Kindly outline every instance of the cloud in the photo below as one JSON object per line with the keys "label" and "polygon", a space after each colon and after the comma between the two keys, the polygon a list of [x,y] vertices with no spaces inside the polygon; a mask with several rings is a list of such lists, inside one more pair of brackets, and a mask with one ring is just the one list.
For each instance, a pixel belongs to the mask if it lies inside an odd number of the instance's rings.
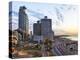
{"label": "cloud", "polygon": [[55,8],[56,13],[57,17],[58,20],[62,22],[63,22],[64,18],[63,20],[63,15],[62,14],[59,10],[58,8]]}
{"label": "cloud", "polygon": [[18,15],[17,15],[13,12],[9,12],[9,28],[10,30],[14,30],[18,28]]}

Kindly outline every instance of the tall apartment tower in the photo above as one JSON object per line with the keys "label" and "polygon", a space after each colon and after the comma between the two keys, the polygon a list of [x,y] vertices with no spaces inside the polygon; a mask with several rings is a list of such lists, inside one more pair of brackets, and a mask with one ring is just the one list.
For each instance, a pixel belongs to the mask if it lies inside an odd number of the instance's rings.
{"label": "tall apartment tower", "polygon": [[19,9],[19,29],[21,33],[23,42],[25,40],[26,40],[28,34],[29,26],[29,22],[28,17],[25,11],[26,9],[26,7],[25,6],[21,6]]}
{"label": "tall apartment tower", "polygon": [[39,44],[43,39],[43,38],[41,34],[41,22],[39,21],[36,22],[38,23],[34,23],[33,26],[33,40],[38,42]]}
{"label": "tall apartment tower", "polygon": [[48,39],[53,40],[53,36],[52,27],[52,20],[48,18],[47,17],[46,15],[42,20],[41,18],[41,35],[43,35],[44,39]]}
{"label": "tall apartment tower", "polygon": [[40,21],[37,21],[37,23],[34,23],[33,26],[33,34],[36,35],[41,35],[41,25]]}

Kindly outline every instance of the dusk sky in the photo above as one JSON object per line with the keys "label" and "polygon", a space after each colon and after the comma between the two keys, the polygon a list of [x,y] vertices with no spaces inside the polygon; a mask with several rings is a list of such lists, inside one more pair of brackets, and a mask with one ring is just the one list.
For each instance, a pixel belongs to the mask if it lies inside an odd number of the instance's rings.
{"label": "dusk sky", "polygon": [[[52,30],[54,30],[55,34],[77,34],[78,30],[77,32],[78,28],[78,6],[76,5],[72,5],[60,4],[56,4],[42,3],[36,3],[24,2],[20,1],[22,2],[12,2],[12,24],[13,30],[18,28],[18,17],[19,7],[21,6],[25,6],[27,8],[26,13],[28,14],[29,22],[29,30],[32,31],[33,26],[32,28],[34,22],[35,24],[37,20],[39,20],[45,16],[49,16],[47,17],[52,19]],[[9,16],[11,16],[10,14]],[[11,12],[11,9],[10,10]]]}

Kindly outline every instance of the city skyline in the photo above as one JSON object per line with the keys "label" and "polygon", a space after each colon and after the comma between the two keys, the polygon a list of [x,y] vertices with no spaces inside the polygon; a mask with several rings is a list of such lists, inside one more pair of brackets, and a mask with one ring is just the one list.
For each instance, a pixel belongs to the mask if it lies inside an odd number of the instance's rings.
{"label": "city skyline", "polygon": [[12,58],[24,58],[31,57],[29,58],[36,57],[41,57],[56,56],[73,55],[77,55],[78,53],[78,35],[77,31],[78,25],[77,27],[78,19],[78,9],[77,5],[72,5],[60,4],[56,4],[40,3],[31,3],[27,2],[29,3],[19,2],[10,2],[9,5],[9,57]]}
{"label": "city skyline", "polygon": [[[32,29],[33,23],[37,23],[35,22],[41,19],[40,18],[42,19],[44,16],[48,16],[51,20],[52,18],[52,28],[55,32],[57,34],[69,34],[67,33],[72,34],[77,34],[77,29],[78,25],[77,27],[78,13],[78,7],[75,5],[60,4],[56,4],[42,3],[32,3],[28,2],[27,4],[24,2],[16,2],[18,3],[14,2],[11,4],[13,4],[12,7],[13,5],[12,12],[12,16],[13,14],[12,18],[13,20],[12,21],[13,25],[12,23],[13,27],[13,29],[17,29],[18,28],[17,23],[18,25],[18,15],[13,12],[19,13],[18,12],[20,11],[18,10],[20,6],[25,6],[27,8],[27,12],[26,13],[28,14],[29,20],[29,25],[30,29],[28,29],[32,31]],[[39,17],[35,15],[39,14]],[[49,8],[46,7],[47,5],[48,7]],[[63,32],[65,33],[62,33]]]}

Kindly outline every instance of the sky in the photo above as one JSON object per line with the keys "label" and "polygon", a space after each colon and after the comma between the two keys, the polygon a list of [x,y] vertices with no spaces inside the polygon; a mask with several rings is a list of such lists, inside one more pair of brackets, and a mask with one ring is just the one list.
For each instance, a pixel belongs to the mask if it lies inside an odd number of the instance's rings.
{"label": "sky", "polygon": [[[25,6],[27,8],[26,12],[28,16],[29,22],[29,30],[32,31],[33,25],[33,23],[37,23],[35,22],[41,19],[45,17],[43,16],[48,16],[48,18],[52,19],[52,29],[55,33],[56,34],[75,34],[76,35],[78,31],[78,16],[79,18],[78,11],[78,6],[76,5],[71,5],[67,4],[69,5],[65,4],[54,4],[50,3],[52,4],[48,3],[37,3],[33,2],[35,3],[31,2],[21,2],[23,1],[19,2],[16,1],[12,2],[12,10],[10,7],[9,12],[12,11],[12,12],[9,16],[9,18],[10,22],[8,23],[12,24],[12,28],[13,30],[18,28],[18,17],[19,7],[21,6]],[[11,19],[11,15],[12,13],[12,17]],[[9,6],[11,6],[10,4]],[[12,18],[12,22],[11,20]]]}

